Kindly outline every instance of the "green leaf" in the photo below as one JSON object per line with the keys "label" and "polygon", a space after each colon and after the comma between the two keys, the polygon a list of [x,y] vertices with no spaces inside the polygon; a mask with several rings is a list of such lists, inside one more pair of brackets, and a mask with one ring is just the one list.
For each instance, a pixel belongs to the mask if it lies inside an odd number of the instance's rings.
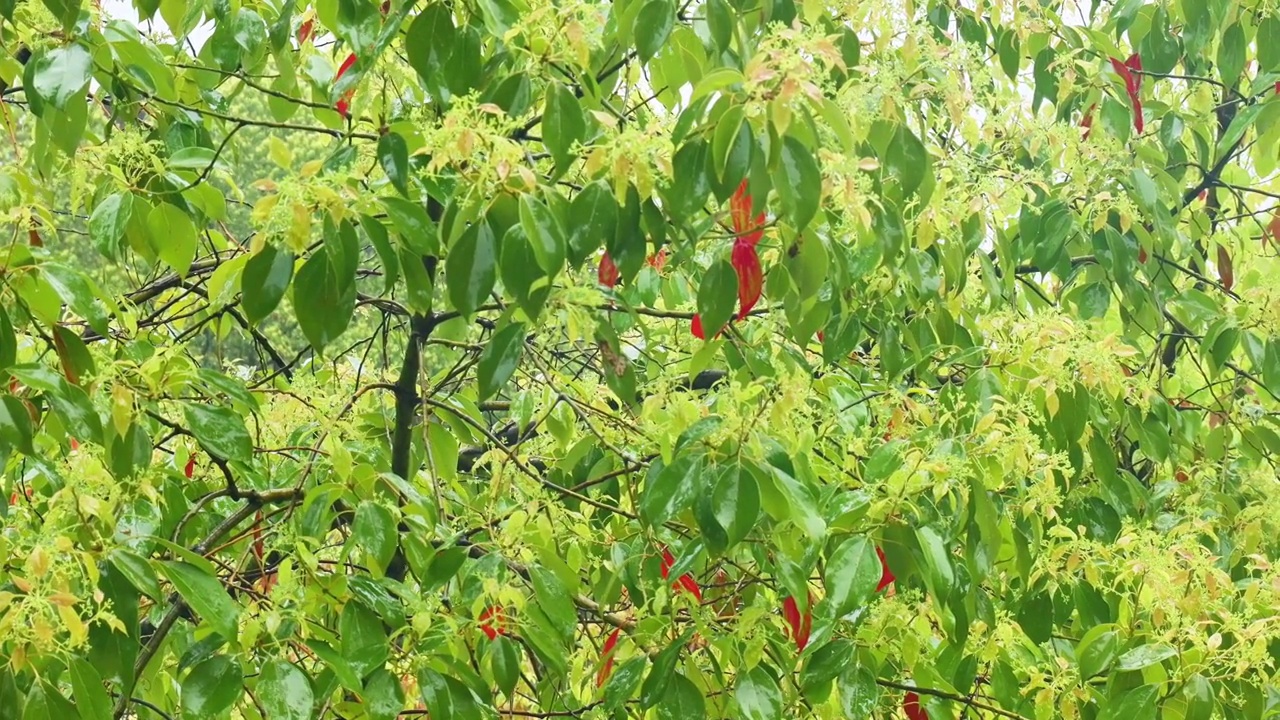
{"label": "green leaf", "polygon": [[371,720],[395,720],[404,709],[405,703],[404,689],[398,679],[386,669],[379,668],[366,680],[362,697],[365,710]]}
{"label": "green leaf", "polygon": [[274,659],[268,661],[262,668],[256,687],[255,696],[265,712],[265,717],[275,720],[309,720],[312,716],[312,711],[315,700],[310,680],[304,672],[292,663],[282,659]]}
{"label": "green leaf", "polygon": [[656,705],[666,692],[675,673],[675,667],[681,654],[694,630],[686,630],[682,635],[657,654],[653,659],[651,668],[645,679],[640,692],[640,707],[646,709]]}
{"label": "green leaf", "polygon": [[393,185],[402,195],[409,196],[408,184],[409,174],[409,165],[407,145],[404,139],[400,134],[393,132],[388,132],[379,138],[377,145],[377,154],[380,165]]}
{"label": "green leaf", "polygon": [[[1182,694],[1186,704],[1186,711],[1183,720],[1210,720],[1214,715],[1216,704],[1213,687],[1207,679],[1199,674],[1195,674],[1188,678],[1183,688]],[[1275,28],[1280,33],[1280,25]]]}
{"label": "green leaf", "polygon": [[[339,629],[342,655],[354,672],[363,678],[376,670],[382,670],[389,654],[388,640],[383,622],[360,602],[349,602],[343,607],[339,622]],[[356,523],[361,523],[358,508]],[[361,508],[371,501],[365,501],[361,504]],[[391,542],[395,542],[394,535]]]}
{"label": "green leaf", "polygon": [[424,668],[419,672],[418,679],[423,699],[432,720],[479,720],[483,717],[480,705],[471,691],[463,684],[452,677],[443,675],[429,668]]}
{"label": "green leaf", "polygon": [[89,283],[83,274],[59,263],[47,262],[40,265],[41,274],[62,300],[78,315],[86,319],[95,330],[103,335],[107,333],[107,317],[99,304]]}
{"label": "green leaf", "polygon": [[879,690],[873,674],[866,668],[850,663],[838,677],[837,684],[841,707],[847,720],[866,720],[872,717],[879,700]]}
{"label": "green leaf", "polygon": [[27,90],[59,110],[66,108],[69,101],[74,97],[80,102],[84,102],[84,95],[91,76],[92,66],[92,58],[88,50],[76,42],[41,54],[30,60],[33,66],[31,73],[33,83]]}
{"label": "green leaf", "polygon": [[657,54],[670,36],[675,24],[675,6],[670,0],[649,0],[641,8],[635,22],[635,47],[642,63],[646,63]]}
{"label": "green leaf", "polygon": [[191,669],[181,684],[182,707],[186,714],[196,717],[217,717],[231,707],[243,695],[243,679],[241,667],[235,659],[225,655],[216,655],[201,662]]}
{"label": "green leaf", "polygon": [[902,198],[909,198],[917,192],[930,168],[930,158],[923,144],[910,128],[904,125],[899,125],[885,155],[884,178],[894,182],[900,189]]}
{"label": "green leaf", "polygon": [[478,365],[479,399],[486,400],[502,389],[514,373],[519,364],[524,349],[525,333],[523,325],[516,323],[512,323],[497,331],[481,354]]}
{"label": "green leaf", "polygon": [[622,706],[634,696],[643,676],[647,660],[641,656],[628,661],[616,669],[608,680],[604,688],[604,698],[603,705],[606,711],[612,713]]}
{"label": "green leaf", "polygon": [[90,237],[103,255],[114,260],[118,254],[120,241],[123,237],[132,214],[132,192],[120,192],[109,196],[96,206],[89,219],[87,227]]}
{"label": "green leaf", "polygon": [[1120,642],[1117,634],[1113,631],[1107,630],[1105,626],[1099,626],[1090,630],[1082,639],[1076,651],[1076,657],[1080,670],[1081,679],[1089,679],[1107,670],[1119,655]]}
{"label": "green leaf", "polygon": [[531,194],[521,195],[519,210],[521,226],[529,242],[538,265],[548,276],[553,277],[563,268],[566,259],[567,245],[564,232],[558,220],[547,205]]}
{"label": "green leaf", "polygon": [[352,527],[351,541],[372,559],[377,574],[382,574],[394,554],[398,544],[398,536],[395,520],[390,510],[378,503],[371,500],[363,500],[357,508]]}
{"label": "green leaf", "polygon": [[499,635],[490,645],[488,652],[491,671],[499,689],[504,695],[511,697],[515,686],[520,681],[520,659],[519,652],[515,643],[504,635]]}
{"label": "green leaf", "polygon": [[385,209],[389,218],[406,245],[420,255],[438,255],[440,251],[440,241],[438,232],[428,216],[424,207],[419,203],[396,197],[386,196],[379,198]]}
{"label": "green leaf", "polygon": [[341,284],[332,270],[326,250],[321,247],[306,261],[298,272],[293,283],[293,306],[302,332],[314,349],[319,352],[332,343],[347,329],[354,311],[355,297],[355,283],[345,279]]}
{"label": "green leaf", "polygon": [[161,202],[152,208],[147,218],[147,225],[153,246],[158,256],[181,277],[186,276],[195,257],[197,248],[197,230],[190,217],[177,207],[169,203]]}
{"label": "green leaf", "polygon": [[101,419],[85,391],[79,387],[63,381],[59,390],[45,396],[63,421],[66,428],[74,437],[98,443],[102,442],[102,428]]}
{"label": "green leaf", "polygon": [[733,315],[738,298],[738,278],[734,267],[726,260],[719,260],[712,265],[704,275],[698,289],[697,304],[701,320],[704,337],[709,341],[716,336]]}
{"label": "green leaf", "polygon": [[0,440],[19,449],[26,454],[33,455],[32,434],[30,419],[27,410],[19,399],[10,395],[5,395],[0,400]]}
{"label": "green leaf", "polygon": [[619,208],[611,190],[605,182],[599,180],[585,186],[571,201],[569,216],[573,224],[568,230],[568,261],[575,266],[579,265],[607,239],[615,236],[617,227]]}
{"label": "green leaf", "polygon": [[267,245],[249,259],[245,265],[241,280],[243,298],[242,303],[247,320],[255,326],[269,316],[282,300],[292,278],[295,258],[289,251],[277,249],[274,245]]}
{"label": "green leaf", "polygon": [[658,720],[699,720],[706,717],[706,705],[704,696],[697,686],[683,674],[676,674],[671,680],[666,691],[655,707],[655,715]]}
{"label": "green leaf", "polygon": [[686,452],[677,457],[672,463],[655,472],[651,470],[640,499],[640,514],[650,525],[659,526],[687,508],[702,488],[703,455]]}
{"label": "green leaf", "polygon": [[0,371],[12,366],[16,361],[17,338],[9,317],[4,308],[0,306]]}
{"label": "green leaf", "polygon": [[561,581],[554,573],[540,566],[529,567],[530,580],[534,589],[534,597],[536,602],[566,644],[572,640],[577,623],[577,611],[569,592]]}
{"label": "green leaf", "polygon": [[704,207],[706,199],[712,188],[711,179],[709,174],[711,145],[699,137],[685,143],[676,153],[672,160],[672,180],[667,198],[667,204],[670,208],[669,212],[676,221],[685,220],[693,216]]}
{"label": "green leaf", "polygon": [[450,298],[455,308],[465,317],[469,318],[491,293],[496,281],[496,245],[491,227],[488,222],[476,222],[469,227],[450,250],[446,262],[446,277]]}
{"label": "green leaf", "polygon": [[717,50],[721,52],[725,51],[730,45],[736,22],[736,18],[727,1],[723,0],[709,0],[704,6],[706,10],[706,20],[711,34],[712,40]]}
{"label": "green leaf", "polygon": [[189,606],[206,622],[223,637],[232,642],[236,638],[240,608],[229,596],[218,578],[187,562],[181,561],[169,561],[164,564],[166,575]]}
{"label": "green leaf", "polygon": [[917,539],[924,554],[925,567],[928,571],[929,582],[936,599],[941,602],[949,600],[951,591],[955,584],[954,575],[950,556],[940,536],[930,527],[921,527],[916,530]]}
{"label": "green leaf", "polygon": [[1132,649],[1120,656],[1116,668],[1123,671],[1139,670],[1161,662],[1177,655],[1177,650],[1167,645],[1151,644]]}
{"label": "green leaf", "polygon": [[447,6],[442,4],[428,4],[415,18],[408,29],[404,38],[405,55],[409,63],[423,80],[423,86],[436,102],[447,102],[450,95],[448,88],[447,65],[453,52],[458,34]]}
{"label": "green leaf", "polygon": [[757,522],[761,509],[759,488],[754,476],[740,465],[734,464],[727,467],[718,479],[710,495],[713,513],[717,523],[726,533],[727,547],[732,547],[745,539]]}
{"label": "green leaf", "polygon": [[[1224,32],[1221,38],[1217,57],[1218,69],[1222,82],[1229,87],[1234,87],[1239,79],[1244,67],[1247,42],[1242,28],[1238,22],[1230,25]],[[1269,42],[1275,42],[1274,38]]]}
{"label": "green leaf", "polygon": [[559,169],[563,170],[571,160],[574,145],[584,139],[586,131],[585,115],[577,98],[567,87],[559,83],[553,83],[547,88],[546,103],[541,125],[543,141]]}
{"label": "green leaf", "polygon": [[114,567],[141,593],[158,602],[164,601],[158,579],[151,565],[143,558],[127,549],[118,547],[112,550],[108,557]]}
{"label": "green leaf", "polygon": [[1097,715],[1098,720],[1153,720],[1156,716],[1156,702],[1159,688],[1155,685],[1144,685],[1124,692],[1119,698],[1112,697]]}
{"label": "green leaf", "polygon": [[821,200],[821,176],[818,164],[808,149],[796,138],[787,135],[784,139],[780,155],[780,162],[775,179],[774,186],[778,193],[784,210],[797,232],[803,231],[816,214]]}
{"label": "green leaf", "polygon": [[1262,71],[1270,73],[1280,73],[1280,42],[1275,42],[1274,39],[1280,37],[1280,17],[1274,14],[1262,20],[1258,26],[1256,35],[1258,39],[1257,48],[1257,61]]}
{"label": "green leaf", "polygon": [[111,704],[103,685],[101,676],[95,668],[80,657],[72,657],[68,663],[73,695],[81,720],[108,720],[112,717]]}
{"label": "green leaf", "polygon": [[231,409],[204,404],[186,403],[183,408],[188,429],[193,433],[204,449],[216,457],[226,460],[248,462],[252,459],[253,445],[243,418]]}
{"label": "green leaf", "polygon": [[855,536],[845,540],[830,554],[823,572],[823,582],[835,617],[841,617],[862,606],[875,590],[882,573],[882,569],[872,542],[865,537]]}
{"label": "green leaf", "polygon": [[775,678],[762,667],[757,665],[745,674],[739,676],[735,690],[735,697],[742,717],[746,720],[780,720],[783,716],[783,701],[781,691]]}

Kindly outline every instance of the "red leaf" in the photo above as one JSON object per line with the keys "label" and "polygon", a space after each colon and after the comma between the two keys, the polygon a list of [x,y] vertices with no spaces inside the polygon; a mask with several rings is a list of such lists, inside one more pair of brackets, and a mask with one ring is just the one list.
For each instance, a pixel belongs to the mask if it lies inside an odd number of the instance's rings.
{"label": "red leaf", "polygon": [[1093,113],[1096,108],[1096,104],[1092,104],[1086,112],[1079,126],[1084,129],[1083,139],[1086,140],[1089,138],[1091,132],[1093,121]]}
{"label": "red leaf", "polygon": [[32,247],[43,247],[44,244],[40,235],[34,228],[29,230],[29,245]]}
{"label": "red leaf", "polygon": [[615,629],[606,640],[602,648],[601,655],[603,664],[597,675],[597,687],[601,687],[607,680],[611,674],[614,662],[614,656],[620,635],[620,629]]}
{"label": "red leaf", "polygon": [[191,479],[196,465],[194,452],[189,458],[184,469],[185,478]]}
{"label": "red leaf", "polygon": [[1147,263],[1148,255],[1145,248],[1139,247],[1138,259],[1139,263],[1143,264]]}
{"label": "red leaf", "polygon": [[1109,58],[1113,68],[1124,81],[1127,94],[1133,107],[1135,129],[1140,135],[1143,131],[1144,125],[1141,102],[1139,95],[1141,77],[1133,71],[1142,71],[1141,59],[1136,53],[1123,62],[1115,58]]}
{"label": "red leaf", "polygon": [[74,385],[79,385],[79,381],[78,376],[71,362],[69,352],[64,340],[60,334],[54,332],[53,337],[53,344],[63,370],[64,375],[69,382]]}
{"label": "red leaf", "polygon": [[74,437],[70,437],[69,440],[70,447],[72,451],[76,451],[79,447],[79,443]]}
{"label": "red leaf", "polygon": [[313,30],[313,19],[308,19],[300,25],[297,34],[297,39],[299,46],[303,45],[305,43],[311,38]]}
{"label": "red leaf", "polygon": [[1232,259],[1227,248],[1223,246],[1219,246],[1217,250],[1217,267],[1219,279],[1222,285],[1226,290],[1230,291],[1234,284],[1234,272]]}
{"label": "red leaf", "polygon": [[648,264],[653,267],[660,273],[664,269],[667,258],[667,247],[663,246],[659,251],[648,258]]}
{"label": "red leaf", "polygon": [[598,269],[598,281],[600,285],[610,288],[615,287],[620,278],[620,272],[616,265],[607,251],[602,256]]}
{"label": "red leaf", "polygon": [[1179,468],[1175,473],[1175,480],[1180,483],[1184,483],[1188,481],[1189,477],[1185,470]]}
{"label": "red leaf", "polygon": [[505,616],[501,607],[489,607],[484,610],[478,618],[480,629],[488,638],[491,641],[496,639],[498,635],[509,635]]}
{"label": "red leaf", "polygon": [[[690,573],[685,573],[672,585],[673,589],[684,589],[694,596],[698,601],[702,600],[700,588],[695,580]],[[667,547],[663,547],[662,552],[661,575],[662,579],[668,579],[671,569],[675,563],[675,559]]]}
{"label": "red leaf", "polygon": [[824,342],[825,340],[823,331],[818,331],[816,336],[819,342]]}
{"label": "red leaf", "polygon": [[881,591],[894,582],[896,578],[888,566],[886,557],[882,549],[877,546],[876,551],[882,565],[882,576],[876,589],[877,592]]}
{"label": "red leaf", "polygon": [[700,317],[700,315],[695,314],[692,320],[691,327],[691,332],[696,338],[705,340],[705,336]]}
{"label": "red leaf", "polygon": [[919,697],[915,692],[907,692],[904,697],[903,704],[903,708],[906,715],[909,720],[929,720],[927,712],[921,707]]}
{"label": "red leaf", "polygon": [[1263,239],[1264,245],[1269,236],[1271,242],[1280,248],[1280,207],[1278,207],[1275,212],[1272,219],[1263,235]]}
{"label": "red leaf", "polygon": [[390,10],[391,6],[390,0],[387,0],[382,3],[380,10],[382,15],[387,15]]}
{"label": "red leaf", "polygon": [[812,602],[812,595],[810,595],[810,605],[802,616],[794,597],[786,597],[783,602],[783,616],[790,629],[789,634],[795,643],[798,651],[803,651],[809,641],[812,625],[812,616],[811,612]]}
{"label": "red leaf", "polygon": [[262,537],[262,524],[264,520],[263,513],[259,511],[256,513],[255,524],[253,528],[254,541],[252,547],[255,558],[261,563],[264,557],[264,545]]}
{"label": "red leaf", "polygon": [[[335,108],[343,117],[349,117],[349,103],[354,93],[354,88],[346,92],[337,102]],[[356,63],[356,56],[352,52],[340,67],[334,79],[335,84],[340,80],[345,73]]]}
{"label": "red leaf", "polygon": [[762,239],[765,215],[761,213],[752,218],[752,198],[747,192],[748,182],[744,179],[730,201],[731,218],[735,233],[739,236],[735,242],[747,242],[753,247]]}
{"label": "red leaf", "polygon": [[732,251],[731,262],[738,275],[738,291],[740,304],[739,319],[746,318],[761,296],[763,284],[763,277],[761,264],[755,246],[738,239],[735,243]]}

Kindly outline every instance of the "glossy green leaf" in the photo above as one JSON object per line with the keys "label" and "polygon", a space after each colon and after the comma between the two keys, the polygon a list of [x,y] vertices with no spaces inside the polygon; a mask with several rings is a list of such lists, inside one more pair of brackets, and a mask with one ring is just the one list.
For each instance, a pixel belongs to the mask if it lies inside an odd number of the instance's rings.
{"label": "glossy green leaf", "polygon": [[187,427],[195,436],[203,448],[218,458],[243,462],[247,462],[252,458],[253,445],[243,418],[231,409],[226,407],[218,407],[202,404],[188,403],[183,406]]}
{"label": "glossy green leaf", "polygon": [[1119,657],[1120,643],[1118,635],[1113,631],[1106,631],[1098,633],[1092,631],[1081,640],[1076,652],[1076,656],[1080,669],[1081,677],[1086,679],[1091,678],[1108,669],[1113,662]]}
{"label": "glossy green leaf", "polygon": [[706,702],[702,692],[692,681],[682,674],[676,674],[671,679],[666,692],[654,708],[654,715],[659,720],[701,720],[706,717]]}
{"label": "glossy green leaf", "polygon": [[823,581],[833,614],[838,617],[845,615],[863,605],[874,591],[881,576],[881,565],[872,543],[866,537],[856,536],[842,541],[832,552],[826,563],[823,573]]}
{"label": "glossy green leaf", "polygon": [[567,243],[564,231],[559,221],[545,203],[531,195],[523,195],[520,199],[519,211],[521,224],[525,235],[528,239],[538,265],[547,275],[554,277],[564,267],[567,251]]}
{"label": "glossy green leaf", "polygon": [[479,720],[483,717],[480,705],[470,690],[458,680],[427,668],[419,672],[418,681],[423,699],[434,720]]}
{"label": "glossy green leaf", "polygon": [[197,229],[189,216],[172,204],[161,202],[153,207],[147,216],[147,224],[156,253],[171,269],[181,277],[186,277],[197,252]]}
{"label": "glossy green leaf", "polygon": [[255,690],[255,696],[269,718],[283,720],[306,720],[312,717],[312,709],[314,702],[314,692],[309,678],[299,667],[283,659],[274,659],[269,661],[262,667]]}
{"label": "glossy green leaf", "polygon": [[241,667],[235,659],[226,655],[216,655],[194,666],[183,680],[181,686],[182,707],[184,711],[194,717],[217,717],[231,707],[243,694],[243,680]]}
{"label": "glossy green leaf", "polygon": [[783,702],[782,693],[775,678],[759,665],[739,677],[735,690],[735,699],[742,717],[746,720],[780,720],[783,716]]}
{"label": "glossy green leaf", "polygon": [[377,146],[377,154],[380,165],[393,185],[402,195],[409,196],[408,184],[409,180],[409,165],[407,145],[403,137],[396,132],[388,132],[380,137]]}
{"label": "glossy green leaf", "polygon": [[818,164],[810,150],[793,136],[784,137],[774,184],[788,219],[797,231],[803,231],[815,216],[821,201],[821,176]]}
{"label": "glossy green leaf", "polygon": [[31,60],[32,66],[30,91],[56,108],[63,109],[76,97],[78,102],[82,100],[91,76],[92,66],[92,59],[88,50],[78,43],[54,48],[38,55]]}
{"label": "glossy green leaf", "polygon": [[351,320],[355,302],[355,284],[349,280],[340,281],[334,274],[325,249],[319,249],[308,259],[297,273],[293,283],[293,304],[300,328],[312,347],[320,352],[335,341],[347,328]]}
{"label": "glossy green leaf", "polygon": [[187,604],[199,615],[201,619],[225,638],[234,639],[237,635],[240,606],[229,596],[218,578],[204,570],[184,561],[169,561],[164,564],[165,574]]}
{"label": "glossy green leaf", "polygon": [[641,8],[635,22],[635,47],[640,60],[646,63],[657,54],[671,34],[675,23],[675,8],[671,0],[648,0]]}
{"label": "glossy green leaf", "polygon": [[99,672],[82,658],[76,657],[69,662],[69,672],[73,695],[81,720],[109,720],[112,716],[110,703]]}
{"label": "glossy green leaf", "polygon": [[249,322],[256,325],[269,316],[282,300],[292,278],[295,258],[289,251],[279,249],[272,245],[267,245],[258,253],[250,258],[245,265],[241,280],[244,312]]}
{"label": "glossy green leaf", "polygon": [[357,548],[361,549],[371,561],[377,572],[384,570],[394,554],[398,543],[398,536],[395,520],[391,512],[381,504],[370,500],[361,501],[357,508],[352,526],[351,538]]}
{"label": "glossy green leaf", "polygon": [[837,684],[841,708],[846,720],[867,720],[872,717],[879,700],[879,689],[875,682],[875,676],[867,669],[851,663],[838,677]]}
{"label": "glossy green leaf", "polygon": [[719,332],[734,314],[738,299],[738,277],[734,267],[727,261],[721,260],[714,263],[704,275],[698,289],[697,303],[705,338],[710,340]]}
{"label": "glossy green leaf", "polygon": [[597,181],[585,186],[574,198],[570,207],[570,225],[568,229],[568,259],[572,265],[577,266],[616,233],[619,209],[611,189],[602,181]]}
{"label": "glossy green leaf", "polygon": [[[388,641],[382,620],[360,602],[349,602],[343,607],[339,621],[339,627],[342,655],[356,675],[364,678],[376,670],[382,669],[389,655]],[[358,526],[361,522],[360,513],[370,501],[364,501],[358,509],[353,534],[361,531]],[[365,525],[370,524],[366,518]],[[394,550],[394,543],[390,548]],[[393,535],[392,542],[396,541]]]}
{"label": "glossy green leaf", "polygon": [[445,270],[450,299],[456,309],[466,317],[470,317],[485,301],[493,290],[496,279],[496,245],[492,230],[487,222],[478,222],[463,232],[448,254]]}
{"label": "glossy green leaf", "polygon": [[371,674],[365,682],[362,698],[364,707],[369,716],[370,720],[394,720],[405,707],[405,698],[404,691],[398,679],[387,670],[379,668]]}
{"label": "glossy green leaf", "polygon": [[502,389],[510,379],[518,366],[523,353],[526,336],[523,325],[513,323],[502,328],[495,333],[480,356],[478,371],[480,400],[490,398]]}
{"label": "glossy green leaf", "polygon": [[546,104],[542,119],[542,135],[543,141],[559,168],[565,167],[571,158],[574,145],[584,139],[586,131],[586,123],[582,108],[576,96],[566,87],[559,83],[553,83],[547,89]]}
{"label": "glossy green leaf", "polygon": [[1166,645],[1151,644],[1140,646],[1126,652],[1118,658],[1117,668],[1122,671],[1138,670],[1161,662],[1175,656],[1178,652],[1173,648]]}
{"label": "glossy green leaf", "polygon": [[679,456],[669,465],[656,472],[650,471],[648,480],[640,497],[640,514],[649,524],[657,526],[662,524],[687,508],[702,489],[702,478],[704,466],[702,456],[697,454],[686,453]]}
{"label": "glossy green leaf", "polygon": [[123,192],[109,195],[95,207],[88,221],[88,233],[102,254],[114,260],[119,255],[119,244],[124,235],[132,214],[132,193]]}

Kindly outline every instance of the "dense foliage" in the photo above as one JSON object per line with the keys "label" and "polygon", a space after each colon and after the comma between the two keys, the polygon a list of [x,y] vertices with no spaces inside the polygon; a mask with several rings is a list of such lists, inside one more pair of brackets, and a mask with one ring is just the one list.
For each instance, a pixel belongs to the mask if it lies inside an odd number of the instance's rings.
{"label": "dense foliage", "polygon": [[0,0],[0,114],[7,139],[0,176],[0,468],[7,502],[0,544],[0,717],[43,718],[582,718],[1257,719],[1280,715],[1280,415],[1280,6],[1273,0],[1044,1],[592,0],[134,0],[138,26],[72,0]]}

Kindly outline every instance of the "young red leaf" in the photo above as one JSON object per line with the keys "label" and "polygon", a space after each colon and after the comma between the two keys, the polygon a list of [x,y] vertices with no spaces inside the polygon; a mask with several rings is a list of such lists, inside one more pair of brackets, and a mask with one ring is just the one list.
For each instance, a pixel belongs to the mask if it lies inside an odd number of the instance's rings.
{"label": "young red leaf", "polygon": [[1096,103],[1088,108],[1079,126],[1084,129],[1083,140],[1087,140],[1090,136],[1093,122],[1093,113],[1096,108]]}
{"label": "young red leaf", "polygon": [[297,34],[297,41],[300,46],[306,43],[311,38],[315,21],[308,19],[300,25]]}
{"label": "young red leaf", "polygon": [[[691,574],[685,573],[679,577],[673,585],[673,589],[683,589],[690,593],[700,602],[702,599],[700,588]],[[675,563],[675,559],[667,547],[663,547],[662,552],[661,575],[663,579],[668,579],[671,569]]]}
{"label": "young red leaf", "polygon": [[184,469],[185,478],[192,479],[196,463],[194,452],[189,458]]}
{"label": "young red leaf", "polygon": [[1142,71],[1141,59],[1136,53],[1123,62],[1115,58],[1110,58],[1112,67],[1124,82],[1127,94],[1133,107],[1134,121],[1135,130],[1140,134],[1144,131],[1144,124],[1141,101],[1139,95],[1141,76],[1133,71]]}
{"label": "young red leaf", "polygon": [[1147,252],[1145,248],[1139,247],[1138,260],[1140,264],[1144,264],[1147,262],[1148,256]]}
{"label": "young red leaf", "polygon": [[[349,117],[349,103],[354,93],[354,88],[346,92],[338,101],[335,106],[337,111],[344,117]],[[356,56],[352,52],[340,67],[334,79],[335,83],[356,63]]]}
{"label": "young red leaf", "polygon": [[601,259],[598,269],[598,281],[600,285],[609,288],[615,287],[620,278],[620,272],[608,252],[605,252]]}
{"label": "young red leaf", "polygon": [[70,437],[69,440],[70,447],[73,452],[79,449],[79,444],[75,437]]}
{"label": "young red leaf", "polygon": [[1217,249],[1217,269],[1220,282],[1225,289],[1229,291],[1232,290],[1234,283],[1234,272],[1232,259],[1227,248],[1220,245]]}
{"label": "young red leaf", "polygon": [[705,334],[702,325],[700,315],[695,314],[692,320],[691,327],[691,334],[697,338],[705,340]]}
{"label": "young red leaf", "polygon": [[762,294],[763,282],[763,276],[761,264],[755,246],[739,240],[735,242],[731,257],[731,263],[737,273],[740,308],[738,315],[739,320],[746,318]]}
{"label": "young red leaf", "polygon": [[735,233],[737,237],[735,242],[746,242],[753,247],[762,239],[765,216],[762,212],[752,218],[753,204],[752,198],[747,192],[747,181],[743,180],[730,201],[731,218]]}
{"label": "young red leaf", "polygon": [[921,707],[919,697],[915,692],[907,692],[904,697],[903,704],[903,708],[908,720],[929,720],[927,712]]}
{"label": "young red leaf", "polygon": [[876,551],[882,565],[882,576],[876,589],[877,592],[881,591],[894,582],[896,578],[888,566],[886,557],[882,549],[877,546]]}
{"label": "young red leaf", "polygon": [[509,635],[505,616],[501,607],[489,607],[484,610],[478,618],[480,629],[487,637],[491,641],[496,639],[498,635]]}
{"label": "young red leaf", "polygon": [[810,595],[810,605],[802,615],[793,596],[785,598],[783,602],[783,616],[789,627],[789,635],[795,643],[798,651],[803,651],[809,641],[812,625],[812,595]]}
{"label": "young red leaf", "polygon": [[29,230],[28,236],[29,238],[29,245],[32,247],[43,247],[44,244],[41,237],[35,228]]}
{"label": "young red leaf", "polygon": [[667,247],[665,246],[659,249],[659,251],[648,258],[648,264],[660,273],[663,271],[667,258]]}
{"label": "young red leaf", "polygon": [[390,0],[385,0],[382,4],[380,8],[381,14],[385,16],[389,13],[391,6]]}
{"label": "young red leaf", "polygon": [[615,628],[613,632],[609,634],[608,639],[604,641],[604,647],[600,648],[600,659],[604,661],[604,664],[600,666],[600,672],[596,674],[596,687],[601,687],[613,672],[613,656],[618,648],[618,638],[622,633],[622,628]]}
{"label": "young red leaf", "polygon": [[1264,246],[1268,238],[1272,243],[1280,248],[1280,208],[1277,208],[1268,226],[1263,235],[1263,240]]}

